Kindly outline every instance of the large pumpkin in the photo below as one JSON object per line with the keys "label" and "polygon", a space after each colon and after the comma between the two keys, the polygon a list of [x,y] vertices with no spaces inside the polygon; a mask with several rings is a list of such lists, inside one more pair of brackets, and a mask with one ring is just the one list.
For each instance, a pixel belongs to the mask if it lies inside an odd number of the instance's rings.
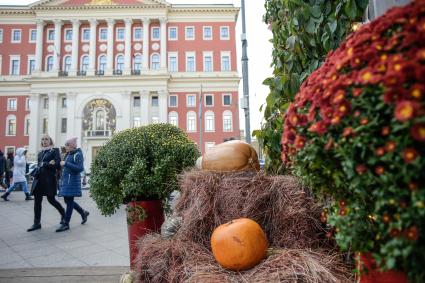
{"label": "large pumpkin", "polygon": [[266,257],[268,245],[266,235],[259,225],[253,220],[246,218],[240,218],[218,226],[214,231],[211,237],[211,246],[213,254],[218,263],[224,268],[236,271],[249,269],[253,267]]}
{"label": "large pumpkin", "polygon": [[200,169],[219,171],[235,171],[251,169],[259,170],[260,168],[258,159],[257,154],[254,148],[249,144],[239,140],[231,141],[219,144],[213,147],[202,156],[197,159],[196,166]]}

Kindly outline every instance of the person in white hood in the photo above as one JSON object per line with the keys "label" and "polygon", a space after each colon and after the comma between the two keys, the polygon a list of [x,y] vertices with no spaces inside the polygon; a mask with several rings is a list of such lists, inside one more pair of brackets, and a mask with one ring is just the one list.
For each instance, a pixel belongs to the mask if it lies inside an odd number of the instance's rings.
{"label": "person in white hood", "polygon": [[9,201],[8,197],[12,191],[16,189],[19,185],[21,187],[26,196],[25,200],[30,200],[34,199],[30,196],[28,189],[27,180],[25,175],[26,171],[26,156],[27,150],[23,148],[18,148],[16,152],[16,156],[14,158],[13,180],[13,184],[7,189],[6,193],[1,196],[4,200],[5,201]]}

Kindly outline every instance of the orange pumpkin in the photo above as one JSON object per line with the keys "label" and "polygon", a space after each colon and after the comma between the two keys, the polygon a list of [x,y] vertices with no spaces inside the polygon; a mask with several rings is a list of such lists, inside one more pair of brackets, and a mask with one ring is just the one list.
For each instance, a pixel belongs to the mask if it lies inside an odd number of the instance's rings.
{"label": "orange pumpkin", "polygon": [[196,165],[199,169],[211,170],[218,171],[235,171],[251,169],[259,170],[260,168],[258,159],[257,154],[254,148],[249,144],[239,140],[231,141],[219,144],[213,147],[197,160]]}
{"label": "orange pumpkin", "polygon": [[217,262],[224,268],[236,271],[249,269],[253,267],[266,257],[268,245],[266,236],[259,224],[252,220],[247,218],[239,218],[219,226],[215,229],[211,237],[211,246],[213,254]]}

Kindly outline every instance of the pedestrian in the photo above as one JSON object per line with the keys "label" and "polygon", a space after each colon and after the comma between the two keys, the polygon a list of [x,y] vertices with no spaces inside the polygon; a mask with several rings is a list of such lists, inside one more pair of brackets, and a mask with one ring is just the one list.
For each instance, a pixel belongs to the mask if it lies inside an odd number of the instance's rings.
{"label": "pedestrian", "polygon": [[6,163],[5,182],[8,188],[11,184],[10,183],[13,176],[14,158],[14,156],[12,152],[8,152],[7,154]]}
{"label": "pedestrian", "polygon": [[57,194],[57,181],[56,174],[58,169],[60,169],[60,154],[59,149],[54,147],[53,141],[49,135],[43,135],[41,139],[41,146],[42,148],[37,157],[38,165],[36,170],[38,170],[36,176],[33,177],[37,179],[33,192],[35,198],[34,205],[34,224],[26,231],[30,232],[36,230],[41,229],[41,216],[43,196],[46,196],[49,203],[58,210],[61,216],[61,223],[62,223],[65,215],[65,211],[61,204],[57,201],[55,197]]}
{"label": "pedestrian", "polygon": [[6,184],[4,183],[6,170],[6,162],[7,162],[5,157],[4,156],[3,152],[0,149],[0,186],[6,189],[8,188]]}
{"label": "pedestrian", "polygon": [[1,196],[4,200],[5,201],[9,201],[8,197],[12,191],[14,191],[18,186],[22,188],[22,189],[25,194],[25,200],[33,200],[30,195],[28,189],[27,181],[26,176],[26,156],[27,150],[24,148],[18,148],[16,152],[16,156],[14,158],[13,180],[13,184],[7,189],[6,193]]}
{"label": "pedestrian", "polygon": [[63,169],[62,168],[62,173],[59,196],[62,196],[67,206],[65,215],[64,222],[55,232],[62,232],[68,230],[73,210],[74,209],[78,211],[82,218],[81,224],[86,223],[89,212],[82,209],[80,205],[74,201],[74,197],[82,197],[81,182],[81,174],[84,170],[84,158],[81,149],[77,147],[77,138],[72,138],[67,140],[65,144],[66,154],[63,161],[59,162]]}

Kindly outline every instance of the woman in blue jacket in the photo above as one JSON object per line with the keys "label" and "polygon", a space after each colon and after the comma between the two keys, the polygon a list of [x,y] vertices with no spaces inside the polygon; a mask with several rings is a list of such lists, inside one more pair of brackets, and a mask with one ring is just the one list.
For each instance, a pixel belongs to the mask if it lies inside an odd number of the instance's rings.
{"label": "woman in blue jacket", "polygon": [[82,224],[86,223],[89,212],[82,209],[80,205],[74,201],[74,197],[82,197],[81,184],[81,177],[80,173],[84,171],[84,160],[82,152],[80,148],[77,148],[77,138],[68,139],[65,144],[66,154],[64,160],[59,163],[63,167],[59,195],[62,196],[67,206],[65,214],[64,221],[56,231],[56,232],[60,232],[68,230],[73,210],[74,209],[78,211],[82,218]]}

